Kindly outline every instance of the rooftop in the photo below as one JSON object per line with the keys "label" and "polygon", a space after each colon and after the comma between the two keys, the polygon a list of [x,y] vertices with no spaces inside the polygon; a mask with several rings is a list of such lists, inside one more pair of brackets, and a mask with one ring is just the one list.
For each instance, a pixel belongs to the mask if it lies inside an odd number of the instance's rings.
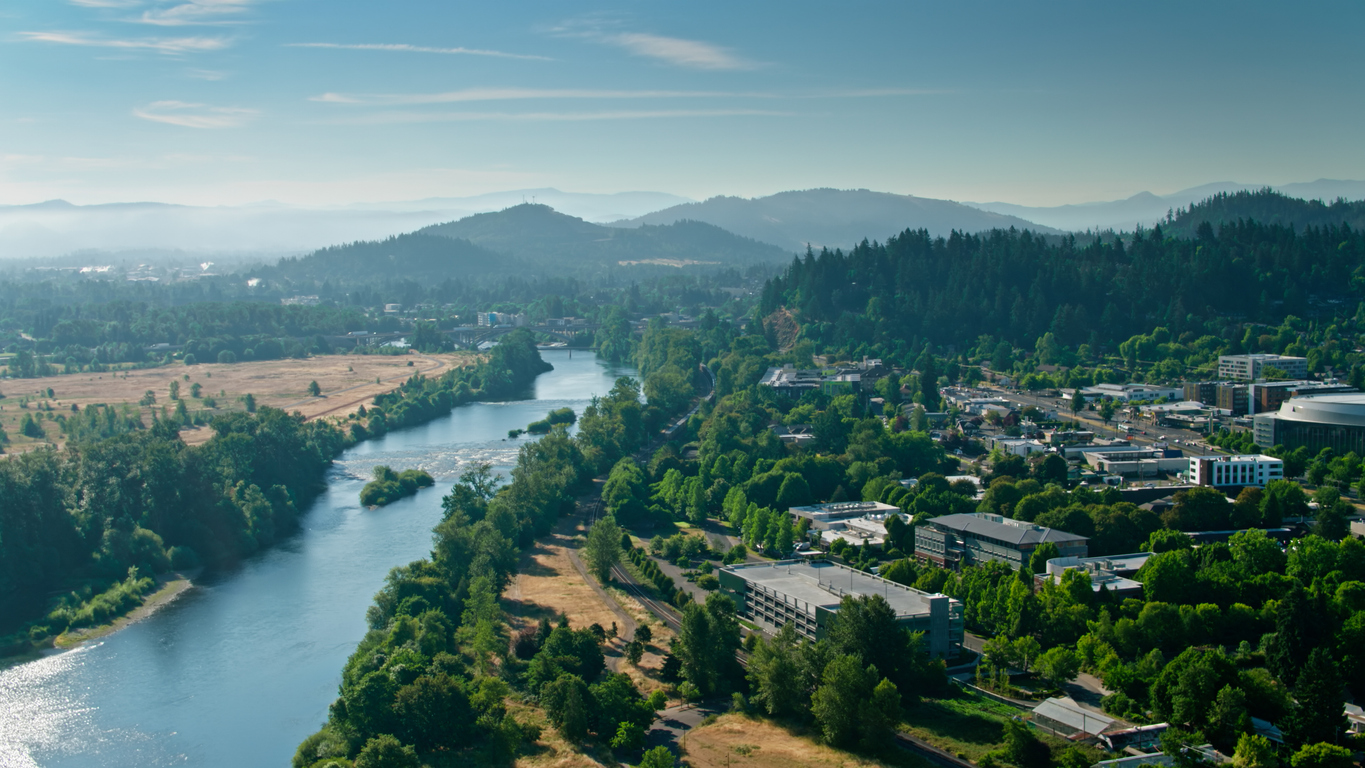
{"label": "rooftop", "polygon": [[928,598],[936,596],[841,565],[826,561],[787,560],[768,563],[743,564],[727,566],[722,569],[736,574],[748,582],[788,596],[796,600],[828,608],[836,608],[844,595],[882,595],[899,617],[923,615],[929,612]]}
{"label": "rooftop", "polygon": [[1074,729],[1077,732],[1095,736],[1102,733],[1116,722],[1112,717],[1084,708],[1072,699],[1059,697],[1046,700],[1033,709],[1034,716],[1039,716]]}
{"label": "rooftop", "polygon": [[947,515],[930,519],[929,524],[961,532],[974,534],[1017,545],[1032,543],[1071,541],[1086,541],[1087,537],[1080,536],[995,515],[984,513],[966,513]]}

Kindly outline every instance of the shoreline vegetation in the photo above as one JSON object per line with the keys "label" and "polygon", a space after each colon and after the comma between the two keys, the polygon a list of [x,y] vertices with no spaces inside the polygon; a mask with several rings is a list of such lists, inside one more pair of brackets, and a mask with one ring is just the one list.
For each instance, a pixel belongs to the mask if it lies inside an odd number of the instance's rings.
{"label": "shoreline vegetation", "polygon": [[148,576],[232,563],[270,546],[297,528],[299,513],[321,490],[323,471],[345,449],[393,429],[429,422],[468,402],[515,397],[551,366],[541,358],[529,332],[512,332],[479,364],[450,370],[434,380],[417,373],[395,391],[374,397],[374,405],[341,419],[308,421],[274,408],[224,415],[211,422],[215,435],[201,445],[185,445],[174,421],[156,419],[149,430],[131,422],[58,450],[35,451],[0,461],[0,496],[12,506],[10,528],[0,540],[0,659],[26,658],[50,648],[70,629],[106,626],[145,605],[147,594],[165,589]]}
{"label": "shoreline vegetation", "polygon": [[374,479],[363,487],[360,493],[360,501],[362,505],[372,508],[383,506],[407,497],[415,495],[420,489],[434,486],[434,480],[431,475],[424,471],[411,469],[396,473],[388,466],[380,465],[374,468],[373,473]]}
{"label": "shoreline vegetation", "polygon": [[[508,485],[502,486],[486,464],[466,472],[443,499],[444,520],[435,527],[431,556],[392,569],[366,616],[370,630],[345,665],[338,698],[330,707],[325,725],[301,743],[292,761],[295,768],[385,764],[439,767],[474,764],[512,767],[529,748],[559,754],[562,747],[589,755],[635,752],[666,699],[661,690],[644,696],[630,675],[609,672],[602,648],[617,627],[587,626],[555,611],[541,611],[539,623],[519,629],[510,623],[501,598],[517,572],[520,560],[555,530],[560,520],[578,508],[577,499],[592,489],[593,479],[628,459],[677,409],[661,408],[653,399],[642,405],[640,384],[624,377],[585,410],[576,436],[557,426],[540,439],[522,444]],[[544,724],[552,725],[556,734],[545,733]]]}

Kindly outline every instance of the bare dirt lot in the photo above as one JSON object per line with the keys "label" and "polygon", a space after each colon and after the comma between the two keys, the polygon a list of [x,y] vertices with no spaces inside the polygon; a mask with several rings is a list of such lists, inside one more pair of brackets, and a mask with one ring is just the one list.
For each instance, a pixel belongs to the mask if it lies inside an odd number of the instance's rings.
{"label": "bare dirt lot", "polygon": [[[603,649],[611,670],[627,673],[645,694],[661,686],[657,676],[671,632],[655,620],[650,619],[642,607],[627,598],[621,605],[624,594],[612,590],[609,599],[587,582],[570,557],[575,531],[565,524],[555,535],[539,541],[523,554],[517,576],[504,595],[504,605],[513,632],[533,626],[543,617],[555,623],[560,615],[567,615],[573,628],[583,628],[595,623],[608,630],[615,622],[619,636],[609,639]],[[638,668],[623,659],[622,648],[639,622],[649,623],[652,637]],[[617,609],[623,609],[626,614],[623,618]]]}
{"label": "bare dirt lot", "polygon": [[[437,376],[450,368],[472,363],[478,356],[468,353],[424,355],[415,353],[396,356],[366,355],[327,355],[298,359],[186,366],[177,364],[151,369],[66,375],[0,381],[0,423],[11,438],[7,451],[19,452],[46,444],[62,444],[61,428],[50,420],[41,421],[47,440],[30,439],[19,434],[24,414],[33,414],[51,405],[50,415],[70,414],[72,405],[82,408],[96,403],[137,405],[149,390],[156,398],[155,406],[140,407],[145,425],[151,423],[151,408],[174,410],[175,403],[170,396],[170,383],[178,382],[181,397],[192,414],[203,411],[205,416],[245,408],[241,398],[250,392],[259,404],[303,413],[305,417],[346,416],[378,394],[391,391],[416,372]],[[207,428],[185,430],[182,435],[187,443],[205,442],[213,433]],[[311,397],[307,390],[310,382],[317,381],[323,397]],[[192,385],[200,384],[200,398],[192,397]],[[206,407],[205,398],[216,400],[216,408]],[[20,404],[27,399],[27,410]]]}
{"label": "bare dirt lot", "polygon": [[818,743],[809,736],[791,733],[785,728],[765,721],[727,713],[715,722],[692,730],[687,735],[684,759],[691,768],[794,768],[798,766],[821,766],[827,768],[880,768],[884,763],[868,760]]}

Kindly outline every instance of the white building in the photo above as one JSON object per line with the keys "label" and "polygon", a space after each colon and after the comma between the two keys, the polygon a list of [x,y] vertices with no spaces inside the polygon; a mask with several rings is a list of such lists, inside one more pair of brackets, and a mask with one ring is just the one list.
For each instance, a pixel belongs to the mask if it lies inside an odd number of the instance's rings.
{"label": "white building", "polygon": [[1252,381],[1263,378],[1267,368],[1274,368],[1284,372],[1292,379],[1306,379],[1308,374],[1306,357],[1292,357],[1270,354],[1247,354],[1219,356],[1219,378],[1246,380]]}
{"label": "white building", "polygon": [[1105,383],[1082,389],[1081,394],[1087,400],[1093,400],[1107,398],[1123,402],[1138,400],[1143,401],[1151,401],[1163,398],[1170,400],[1176,400],[1183,399],[1183,388],[1143,384],[1109,384]]}
{"label": "white building", "polygon": [[1218,487],[1240,487],[1247,486],[1264,487],[1269,481],[1284,479],[1283,460],[1266,455],[1239,455],[1235,456],[1216,456],[1194,457],[1189,458],[1188,481],[1195,485]]}

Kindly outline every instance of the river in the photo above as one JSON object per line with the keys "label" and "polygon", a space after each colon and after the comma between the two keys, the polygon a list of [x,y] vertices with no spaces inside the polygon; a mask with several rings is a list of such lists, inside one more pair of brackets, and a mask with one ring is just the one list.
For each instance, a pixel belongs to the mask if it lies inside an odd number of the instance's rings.
{"label": "river", "polygon": [[[606,365],[585,351],[546,350],[541,353],[556,369],[537,378],[532,400],[469,404],[436,421],[362,443],[339,457],[327,475],[327,488],[304,515],[299,533],[231,570],[206,577],[155,615],[84,647],[0,671],[0,767],[150,768],[164,766],[243,768],[287,767],[298,743],[322,725],[339,686],[342,665],[365,633],[364,613],[391,568],[428,555],[432,528],[441,518],[440,500],[466,464],[487,460],[506,475],[524,438],[508,441],[507,432],[543,417],[551,409],[570,406],[580,413],[593,395],[605,395],[619,375],[634,375],[634,370]],[[437,486],[375,511],[361,508],[357,494],[376,464],[428,470],[437,480]]]}

